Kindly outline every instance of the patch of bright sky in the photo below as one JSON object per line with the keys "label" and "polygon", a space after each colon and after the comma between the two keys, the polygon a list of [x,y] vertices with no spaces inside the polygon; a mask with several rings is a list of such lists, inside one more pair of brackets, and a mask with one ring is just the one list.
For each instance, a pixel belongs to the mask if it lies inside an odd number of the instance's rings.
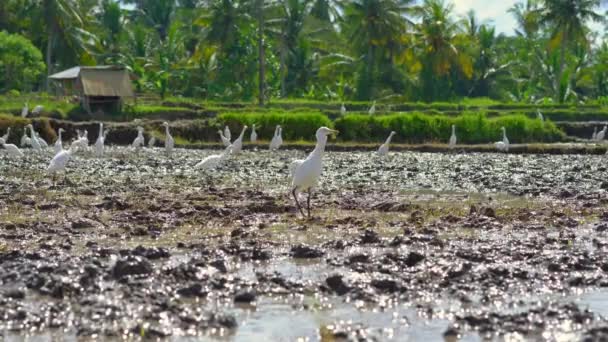
{"label": "patch of bright sky", "polygon": [[[453,0],[455,13],[460,16],[466,14],[470,9],[474,9],[479,19],[483,20],[487,20],[494,24],[498,33],[503,33],[507,35],[513,35],[517,25],[513,16],[507,11],[516,3],[520,0]],[[593,29],[603,35],[604,31],[603,25],[593,23],[591,25]],[[606,6],[600,10],[603,14],[606,10]]]}

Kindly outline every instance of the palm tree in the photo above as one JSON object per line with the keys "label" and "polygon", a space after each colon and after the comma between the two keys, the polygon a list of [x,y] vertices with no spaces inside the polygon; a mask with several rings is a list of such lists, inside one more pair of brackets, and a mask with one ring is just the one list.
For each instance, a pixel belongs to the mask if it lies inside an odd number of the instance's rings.
{"label": "palm tree", "polygon": [[390,43],[397,41],[405,34],[408,26],[414,24],[405,17],[411,12],[413,0],[350,0],[344,10],[344,22],[346,35],[357,53],[363,56],[364,65],[358,88],[358,98],[363,99],[369,99],[375,97],[377,59]]}
{"label": "palm tree", "polygon": [[472,63],[469,56],[461,52],[460,46],[468,46],[469,40],[461,32],[458,22],[453,19],[453,3],[444,3],[444,0],[425,0],[424,4],[416,10],[416,14],[421,18],[417,34],[419,48],[421,52],[420,63],[422,64],[421,77],[423,92],[422,96],[427,100],[434,100],[440,97],[444,97],[453,91],[450,83],[449,76],[453,71],[459,71],[467,78],[472,77]]}
{"label": "palm tree", "polygon": [[125,0],[122,2],[134,4],[141,16],[150,26],[154,27],[158,34],[161,41],[165,40],[167,36],[169,28],[170,28],[176,5],[176,0]]}
{"label": "palm tree", "polygon": [[[81,10],[80,3],[78,0],[41,0],[38,6],[42,24],[46,34],[46,56],[47,74],[50,75],[53,71],[54,51],[60,44],[71,48],[71,52],[78,54],[80,50],[87,50],[88,46],[96,44],[97,37],[85,29],[85,16]],[[49,81],[47,77],[45,84],[47,91],[49,90]]]}
{"label": "palm tree", "polygon": [[572,48],[576,42],[582,42],[587,43],[587,37],[588,27],[586,26],[589,21],[600,22],[604,20],[602,15],[596,12],[600,4],[600,0],[543,0],[543,6],[539,11],[541,24],[549,25],[551,29],[551,38],[550,47],[555,48],[559,43],[560,52],[558,69],[554,81],[554,93],[556,100],[561,101],[560,91],[559,90],[565,68],[566,60],[566,52],[568,48]]}

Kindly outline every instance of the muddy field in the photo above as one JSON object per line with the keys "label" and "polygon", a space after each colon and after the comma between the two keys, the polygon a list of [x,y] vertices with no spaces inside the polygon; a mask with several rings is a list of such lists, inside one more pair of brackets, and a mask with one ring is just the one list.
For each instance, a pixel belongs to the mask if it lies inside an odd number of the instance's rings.
{"label": "muddy field", "polygon": [[12,160],[0,153],[0,335],[6,341],[20,341],[29,336],[50,340],[166,338],[173,341],[216,340],[256,341],[429,340],[600,340],[608,338],[608,258],[608,176],[605,156],[394,153],[382,160],[370,152],[327,153],[323,182],[313,198],[313,219],[300,218],[288,193],[288,162],[305,154],[300,151],[246,151],[212,172],[194,171],[193,166],[212,151],[179,150],[169,159],[159,149],[136,152],[115,147],[102,160],[82,153],[69,162],[67,180],[60,176],[56,182],[43,172],[53,154],[28,155],[24,160]]}

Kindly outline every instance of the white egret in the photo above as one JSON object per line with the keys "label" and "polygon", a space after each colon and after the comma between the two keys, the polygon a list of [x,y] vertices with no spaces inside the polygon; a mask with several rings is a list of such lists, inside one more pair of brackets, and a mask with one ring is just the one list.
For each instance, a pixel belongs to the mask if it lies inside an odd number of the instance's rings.
{"label": "white egret", "polygon": [[197,169],[201,169],[210,170],[216,168],[222,161],[228,157],[232,150],[232,145],[230,145],[220,154],[211,155],[205,158],[200,162],[195,165],[196,170]]}
{"label": "white egret", "polygon": [[544,122],[544,117],[542,113],[537,109],[537,118],[542,122]]}
{"label": "white egret", "polygon": [[502,133],[503,133],[503,137],[502,141],[495,142],[495,146],[497,150],[501,151],[508,152],[510,144],[506,134],[506,130],[505,127],[501,127]]}
{"label": "white egret", "polygon": [[41,150],[41,146],[36,136],[36,134],[31,124],[28,124],[27,126],[30,130],[30,144],[33,149],[37,151]]}
{"label": "white egret", "polygon": [[457,142],[457,138],[455,130],[456,129],[455,125],[452,125],[452,132],[449,141],[449,149],[452,150],[455,148]]}
{"label": "white egret", "polygon": [[[78,138],[78,139],[71,144],[79,149],[87,150],[89,143],[88,136],[88,132],[89,131],[85,130],[82,132],[77,130]],[[78,152],[75,148],[74,153]]]}
{"label": "white egret", "polygon": [[143,137],[144,128],[140,126],[138,126],[137,129],[138,133],[136,138],[134,140],[131,145],[132,147],[137,149],[141,148],[144,144],[144,135]]}
{"label": "white egret", "polygon": [[[63,150],[56,154],[49,164],[46,171],[50,174],[53,174],[53,177],[58,173],[66,170],[66,166],[71,157],[71,155],[75,153],[80,145],[72,144],[69,150]],[[65,178],[67,181],[67,173]]]}
{"label": "white egret", "polygon": [[29,112],[28,102],[27,101],[24,105],[24,106],[21,113],[21,117],[23,117],[23,118],[27,117],[27,116]]}
{"label": "white egret", "polygon": [[228,125],[226,125],[224,131],[224,135],[230,142],[231,140],[231,132]]}
{"label": "white egret", "polygon": [[279,147],[277,147],[278,140],[278,133],[280,128],[280,124],[275,127],[275,131],[273,137],[270,142],[269,147],[270,150],[275,150]]}
{"label": "white egret", "polygon": [[343,102],[341,105],[340,111],[341,115],[345,115],[347,112],[346,108]]}
{"label": "white egret", "polygon": [[148,147],[151,148],[153,148],[155,146],[156,142],[156,138],[153,136],[149,139],[148,143]]}
{"label": "white egret", "polygon": [[250,137],[250,141],[253,143],[257,142],[257,138],[258,138],[256,130],[256,126],[254,123],[252,126],[252,131]]}
{"label": "white egret", "polygon": [[606,124],[601,131],[597,133],[596,139],[597,141],[601,141],[604,140],[607,128]]}
{"label": "white egret", "polygon": [[37,141],[38,141],[41,146],[41,148],[48,148],[48,143],[42,138],[41,138],[40,134],[36,132]]}
{"label": "white egret", "polygon": [[597,139],[597,127],[594,126],[594,130],[592,135],[591,140],[594,141]]}
{"label": "white egret", "polygon": [[24,155],[16,145],[12,144],[6,144],[6,141],[2,138],[0,138],[0,146],[1,146],[8,151],[6,152],[12,157],[23,157]]}
{"label": "white egret", "polygon": [[231,145],[231,144],[230,140],[226,138],[221,130],[218,130],[218,135],[219,133],[222,143],[227,147]]}
{"label": "white egret", "polygon": [[167,155],[171,155],[174,147],[174,140],[170,133],[169,129],[169,125],[168,122],[163,122],[163,126],[165,127],[165,150],[167,154]]}
{"label": "white egret", "polygon": [[41,113],[44,108],[42,105],[38,105],[32,110],[32,114],[33,114],[37,115]]}
{"label": "white egret", "polygon": [[103,123],[99,122],[99,128],[98,137],[94,145],[94,149],[96,157],[102,157],[104,152],[104,140],[105,140],[103,127]]}
{"label": "white egret", "polygon": [[244,134],[248,126],[245,125],[242,129],[242,130],[238,138],[233,142],[232,147],[232,152],[233,154],[237,154],[241,152],[242,151],[243,139]]}
{"label": "white egret", "polygon": [[27,136],[27,126],[24,127],[22,138],[21,136],[20,146],[23,147],[30,145],[30,140]]}
{"label": "white egret", "polygon": [[372,105],[371,106],[368,111],[368,112],[370,115],[374,115],[376,111],[376,101],[373,101]]}
{"label": "white egret", "polygon": [[54,145],[54,150],[56,154],[61,152],[63,149],[62,134],[64,131],[64,129],[63,128],[59,128],[58,131],[58,137]]}
{"label": "white egret", "polygon": [[395,131],[392,131],[387,138],[384,144],[382,144],[379,148],[377,152],[379,156],[385,156],[388,154],[389,150],[389,146],[391,141],[393,137],[396,133]]}
{"label": "white egret", "polygon": [[278,149],[282,146],[283,142],[282,135],[282,128],[280,125],[278,131],[277,139],[276,141],[277,145],[276,149]]}
{"label": "white egret", "polygon": [[9,138],[11,129],[11,127],[8,127],[7,130],[6,134],[1,137],[4,141],[5,142],[7,142]]}
{"label": "white egret", "polygon": [[292,194],[294,197],[297,207],[304,216],[305,216],[304,212],[298,200],[297,194],[298,192],[307,191],[308,195],[307,200],[307,204],[308,218],[311,214],[310,202],[312,190],[315,188],[322,173],[323,167],[323,156],[329,133],[330,134],[339,132],[326,127],[321,127],[316,132],[317,143],[314,149],[305,160],[294,160],[290,165],[290,172],[292,179]]}

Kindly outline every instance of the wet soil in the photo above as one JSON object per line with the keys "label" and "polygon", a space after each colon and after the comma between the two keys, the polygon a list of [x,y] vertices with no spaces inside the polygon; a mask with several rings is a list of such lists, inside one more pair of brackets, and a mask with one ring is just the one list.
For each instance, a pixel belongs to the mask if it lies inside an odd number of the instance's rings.
{"label": "wet soil", "polygon": [[210,172],[195,171],[192,167],[212,150],[179,150],[170,158],[157,149],[137,152],[114,147],[100,160],[86,153],[75,156],[68,165],[67,178],[52,179],[43,172],[52,154],[30,154],[23,160],[12,160],[0,154],[0,330],[7,341],[29,335],[66,339],[192,338],[235,340],[425,340],[533,339],[600,340],[608,338],[608,290],[608,203],[606,159],[601,156],[394,153],[383,159],[369,153],[328,153],[321,185],[313,197],[313,218],[300,218],[288,193],[288,162],[305,155],[300,151],[247,151]]}

